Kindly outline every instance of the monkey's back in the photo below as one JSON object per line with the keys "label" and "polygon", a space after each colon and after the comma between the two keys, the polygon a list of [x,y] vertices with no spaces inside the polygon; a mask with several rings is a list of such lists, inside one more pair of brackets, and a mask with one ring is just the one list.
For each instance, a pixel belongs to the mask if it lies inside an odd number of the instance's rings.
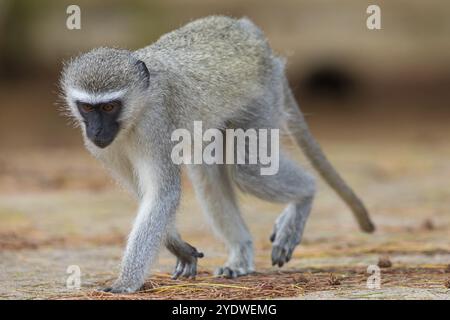
{"label": "monkey's back", "polygon": [[237,19],[221,16],[212,16],[194,21],[163,36],[155,43],[136,52],[147,63],[152,63],[152,59],[158,59],[163,65],[172,88],[171,95],[173,99],[183,99],[183,108],[188,109],[192,116],[203,116],[207,117],[207,113],[227,112],[231,113],[237,111],[252,100],[261,96],[276,76],[273,75],[282,72],[283,64],[272,52],[263,34],[252,22],[245,18]]}

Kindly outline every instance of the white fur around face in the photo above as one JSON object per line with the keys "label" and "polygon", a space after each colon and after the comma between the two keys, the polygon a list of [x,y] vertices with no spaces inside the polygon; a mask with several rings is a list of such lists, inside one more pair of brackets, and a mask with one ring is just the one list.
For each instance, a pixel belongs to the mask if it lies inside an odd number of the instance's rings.
{"label": "white fur around face", "polygon": [[86,92],[86,91],[73,88],[69,88],[67,94],[67,95],[72,102],[78,101],[90,104],[98,104],[104,102],[108,102],[114,100],[120,99],[125,95],[126,91],[122,90],[113,92],[104,92],[95,94]]}

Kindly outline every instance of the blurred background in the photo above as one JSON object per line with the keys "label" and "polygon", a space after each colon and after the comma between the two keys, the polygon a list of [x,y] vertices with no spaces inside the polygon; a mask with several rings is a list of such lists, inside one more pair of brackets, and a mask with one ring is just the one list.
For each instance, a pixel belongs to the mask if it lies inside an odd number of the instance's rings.
{"label": "blurred background", "polygon": [[[160,36],[197,18],[213,14],[249,17],[265,32],[273,49],[288,60],[287,69],[290,82],[311,127],[331,159],[366,201],[382,231],[372,252],[381,252],[389,243],[391,250],[404,252],[409,244],[417,250],[448,250],[450,190],[450,143],[448,139],[450,131],[450,2],[445,0],[333,1],[319,0],[233,0],[219,1],[197,0],[151,0],[107,1],[91,0],[67,1],[0,0],[0,221],[0,249],[9,250],[57,246],[71,242],[111,244],[117,246],[116,261],[133,215],[134,203],[119,192],[103,169],[83,150],[80,132],[70,126],[57,110],[59,73],[65,59],[98,46],[109,46],[137,49],[156,41]],[[345,243],[374,244],[374,238],[351,238],[355,225],[348,211],[329,189],[322,186],[304,248],[316,249],[314,240],[336,245],[336,237]],[[81,30],[66,29],[67,8],[72,3],[81,7]],[[367,6],[377,4],[381,9],[381,30],[367,30]],[[272,209],[265,222],[256,238],[265,240],[277,211]],[[196,239],[196,232],[188,230],[200,226],[195,220],[182,219],[188,239]],[[255,211],[266,211],[271,208],[249,200],[247,207],[251,221]],[[198,211],[188,187],[186,211]],[[419,237],[417,230],[437,230]],[[17,265],[16,256],[9,256],[13,270]],[[391,238],[393,230],[401,234],[401,238]],[[263,241],[259,248],[270,249]]]}

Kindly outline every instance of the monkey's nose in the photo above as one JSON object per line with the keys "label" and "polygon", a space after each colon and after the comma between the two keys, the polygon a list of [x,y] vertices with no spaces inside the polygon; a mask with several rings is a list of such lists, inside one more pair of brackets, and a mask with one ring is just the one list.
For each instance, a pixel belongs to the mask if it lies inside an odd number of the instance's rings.
{"label": "monkey's nose", "polygon": [[94,129],[94,134],[95,138],[98,138],[101,134],[103,131],[102,127],[99,127]]}

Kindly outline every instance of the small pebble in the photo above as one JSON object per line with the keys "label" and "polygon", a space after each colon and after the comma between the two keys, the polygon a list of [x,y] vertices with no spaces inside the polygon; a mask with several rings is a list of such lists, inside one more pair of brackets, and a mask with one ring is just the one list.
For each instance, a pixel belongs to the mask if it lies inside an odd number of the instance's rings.
{"label": "small pebble", "polygon": [[389,258],[390,257],[380,257],[378,261],[378,266],[381,268],[388,268],[392,267],[392,263]]}

